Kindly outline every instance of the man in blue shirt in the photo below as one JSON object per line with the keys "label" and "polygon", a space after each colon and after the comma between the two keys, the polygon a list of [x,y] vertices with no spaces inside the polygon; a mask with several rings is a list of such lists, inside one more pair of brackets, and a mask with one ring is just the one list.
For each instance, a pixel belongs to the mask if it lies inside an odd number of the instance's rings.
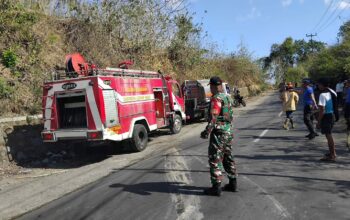
{"label": "man in blue shirt", "polygon": [[314,91],[310,84],[311,84],[311,81],[307,79],[305,79],[304,81],[303,79],[303,84],[304,92],[303,96],[304,102],[304,122],[306,126],[309,131],[309,134],[305,136],[310,139],[312,139],[319,135],[315,132],[315,130],[313,124],[314,117],[313,114],[313,110],[317,109],[317,106],[314,94]]}

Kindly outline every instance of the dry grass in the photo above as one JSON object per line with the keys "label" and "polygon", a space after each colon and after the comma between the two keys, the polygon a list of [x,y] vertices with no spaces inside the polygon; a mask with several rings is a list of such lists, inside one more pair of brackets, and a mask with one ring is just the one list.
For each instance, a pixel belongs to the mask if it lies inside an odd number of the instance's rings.
{"label": "dry grass", "polygon": [[[179,68],[169,59],[167,48],[161,48],[156,45],[148,44],[141,46],[129,39],[119,39],[115,36],[112,36],[115,41],[112,45],[110,36],[103,30],[103,26],[75,19],[61,19],[39,13],[34,13],[38,18],[34,24],[21,28],[13,28],[10,23],[5,32],[0,34],[0,52],[12,47],[18,57],[17,63],[15,68],[10,69],[0,65],[0,78],[13,93],[8,97],[0,97],[0,117],[4,116],[41,113],[41,86],[44,80],[50,79],[53,70],[64,67],[64,61],[65,55],[69,53],[80,52],[89,60],[101,67],[112,66],[117,66],[120,61],[132,58],[135,62],[134,68],[141,69],[160,70],[165,73],[174,77],[180,82],[186,79],[199,79],[208,78],[213,75],[218,75],[228,82],[236,86],[252,86],[260,83],[259,73],[253,68],[245,68],[254,66],[251,61],[243,64],[232,58],[202,59],[193,65],[185,68]],[[25,11],[17,13],[27,13]],[[182,57],[188,59],[191,57]]]}

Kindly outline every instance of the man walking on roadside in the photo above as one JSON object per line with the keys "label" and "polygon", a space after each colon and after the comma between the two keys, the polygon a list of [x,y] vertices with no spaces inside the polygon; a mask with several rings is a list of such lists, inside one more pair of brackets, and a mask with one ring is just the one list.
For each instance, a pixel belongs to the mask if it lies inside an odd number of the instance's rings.
{"label": "man walking on roadside", "polygon": [[226,184],[223,189],[226,191],[230,191],[234,192],[237,191],[237,178],[236,167],[232,152],[233,130],[232,126],[233,114],[233,102],[230,96],[224,94],[223,91],[222,80],[218,77],[212,77],[209,83],[211,92],[213,95],[211,99],[210,109],[210,115],[209,122],[205,130],[200,134],[201,138],[206,138],[210,137],[208,151],[211,182],[213,187],[204,190],[204,193],[208,195],[221,196],[221,184],[223,177],[221,168],[223,167],[226,172],[229,179],[229,184]]}
{"label": "man walking on roadside", "polygon": [[290,81],[287,85],[286,91],[282,93],[282,97],[281,97],[283,104],[283,110],[286,114],[286,118],[284,123],[283,126],[286,130],[289,130],[289,123],[291,126],[291,128],[295,128],[295,126],[292,115],[295,110],[296,112],[296,107],[298,103],[299,99],[299,97],[297,93],[294,90],[293,84]]}
{"label": "man walking on roadside", "polygon": [[322,78],[318,80],[318,85],[321,92],[319,99],[319,111],[318,122],[317,126],[321,129],[322,134],[326,135],[329,151],[324,157],[319,160],[323,161],[330,162],[335,162],[336,156],[335,145],[334,140],[332,136],[332,129],[335,121],[335,117],[337,117],[337,97],[334,91],[328,89],[329,83],[327,79]]}
{"label": "man walking on roadside", "polygon": [[304,93],[303,97],[304,101],[304,122],[306,126],[309,131],[309,134],[305,136],[306,138],[313,139],[318,135],[315,131],[313,124],[314,117],[313,114],[313,110],[315,110],[317,109],[317,105],[316,103],[313,89],[310,84],[311,84],[311,81],[307,79],[306,78],[303,82]]}

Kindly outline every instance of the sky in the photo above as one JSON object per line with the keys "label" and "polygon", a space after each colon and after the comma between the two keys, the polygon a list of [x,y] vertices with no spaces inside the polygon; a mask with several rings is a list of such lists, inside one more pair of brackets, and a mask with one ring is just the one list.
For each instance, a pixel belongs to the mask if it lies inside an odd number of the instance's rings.
{"label": "sky", "polygon": [[314,39],[332,45],[337,43],[337,34],[340,26],[350,18],[350,0],[189,0],[189,10],[193,15],[194,23],[202,23],[203,32],[207,32],[208,36],[202,42],[205,47],[211,42],[215,42],[221,52],[228,53],[237,51],[238,46],[241,42],[253,53],[253,57],[258,58],[269,55],[271,45],[275,43],[282,43],[286,37],[291,37],[294,39],[301,39],[310,40],[305,35],[318,33]]}

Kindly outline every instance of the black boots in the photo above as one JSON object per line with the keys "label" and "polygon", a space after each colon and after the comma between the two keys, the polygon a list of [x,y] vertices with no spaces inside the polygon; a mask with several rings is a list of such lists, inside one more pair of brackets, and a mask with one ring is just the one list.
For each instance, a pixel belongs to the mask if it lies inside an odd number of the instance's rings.
{"label": "black boots", "polygon": [[311,133],[305,136],[305,137],[311,140],[315,138],[316,136],[320,136],[316,133]]}
{"label": "black boots", "polygon": [[234,179],[230,179],[228,184],[226,184],[223,188],[224,192],[225,191],[237,192],[238,191],[237,186],[237,180],[236,178]]}
{"label": "black boots", "polygon": [[221,196],[222,189],[225,191],[236,192],[238,191],[237,186],[237,180],[236,178],[234,179],[230,179],[228,185],[227,183],[221,190],[221,184],[215,184],[210,188],[204,190],[204,194],[214,196]]}
{"label": "black boots", "polygon": [[204,194],[214,196],[221,196],[221,183],[217,183],[219,184],[215,184],[210,188],[204,190]]}

